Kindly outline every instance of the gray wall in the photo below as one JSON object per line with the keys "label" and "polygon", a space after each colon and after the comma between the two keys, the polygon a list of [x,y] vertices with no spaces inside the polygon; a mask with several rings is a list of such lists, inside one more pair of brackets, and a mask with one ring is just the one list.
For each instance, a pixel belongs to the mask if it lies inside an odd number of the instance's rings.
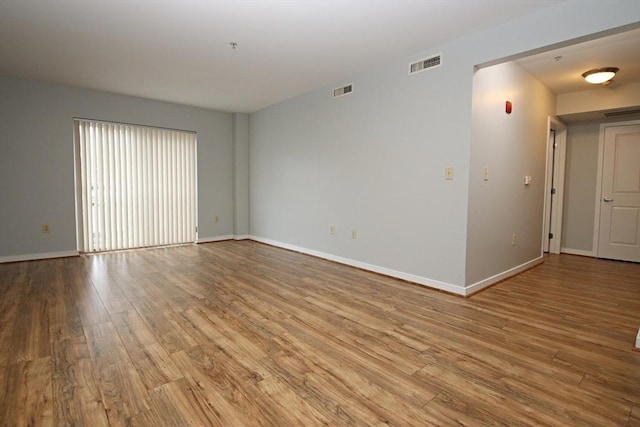
{"label": "gray wall", "polygon": [[[478,70],[474,78],[470,179],[469,184],[469,208],[467,230],[467,245],[466,284],[470,285],[541,257],[541,242],[543,231],[543,212],[546,164],[547,120],[555,111],[555,94],[514,63],[510,62]],[[511,114],[505,114],[505,104],[507,100],[512,102],[513,110]],[[489,168],[489,180],[484,180],[484,167]],[[524,176],[531,176],[531,184],[524,185]],[[512,234],[516,234],[516,245],[512,245]]]}
{"label": "gray wall", "polygon": [[[407,76],[407,61],[402,61],[353,80],[354,93],[332,100],[332,86],[300,97],[252,115],[250,125],[251,139],[250,178],[252,235],[382,267],[450,283],[462,282],[464,258],[459,249],[465,242],[465,227],[447,227],[451,224],[463,224],[466,216],[466,172],[468,168],[463,140],[468,139],[468,124],[451,127],[435,126],[430,117],[444,115],[454,117],[460,114],[456,102],[444,101],[449,94],[453,101],[471,90],[471,80],[465,83],[464,72],[448,65],[411,77]],[[455,166],[456,174],[453,181],[444,181],[444,166]],[[437,85],[448,76],[462,82],[454,88]],[[336,225],[336,236],[329,235],[329,225]],[[456,61],[448,50],[443,61]],[[359,237],[354,241],[350,236],[353,228]]]}
{"label": "gray wall", "polygon": [[[77,250],[75,220],[74,179],[73,118],[78,117],[165,127],[196,131],[198,148],[198,207],[200,239],[233,234],[233,167],[232,118],[230,114],[125,96],[101,92],[2,77],[0,81],[0,257],[66,252]],[[51,224],[51,231],[48,235],[41,232],[41,224]],[[220,217],[218,225],[213,221],[216,215]]]}
{"label": "gray wall", "polygon": [[[569,1],[528,16],[432,48],[253,114],[250,118],[250,172],[251,234],[263,239],[409,274],[430,281],[448,284],[459,290],[497,269],[514,267],[533,253],[533,228],[521,231],[527,240],[518,256],[485,269],[479,260],[472,259],[467,273],[467,222],[468,200],[476,200],[469,193],[469,166],[478,162],[471,158],[471,115],[473,71],[475,66],[636,22],[640,17],[636,1],[594,2]],[[443,53],[443,66],[414,76],[407,76],[408,63],[436,53]],[[470,236],[475,250],[491,251],[494,240],[486,234]],[[331,89],[346,83],[354,83],[353,94],[335,100],[331,98]],[[501,234],[512,235],[514,224],[497,224]],[[444,181],[444,168],[455,167],[454,180]],[[538,157],[535,157],[531,175],[539,176]],[[483,202],[492,204],[509,194],[496,193],[495,198]],[[358,239],[352,240],[349,235],[351,229],[358,229]],[[332,237],[328,231],[332,223],[338,233]],[[535,244],[540,253],[541,232]]]}

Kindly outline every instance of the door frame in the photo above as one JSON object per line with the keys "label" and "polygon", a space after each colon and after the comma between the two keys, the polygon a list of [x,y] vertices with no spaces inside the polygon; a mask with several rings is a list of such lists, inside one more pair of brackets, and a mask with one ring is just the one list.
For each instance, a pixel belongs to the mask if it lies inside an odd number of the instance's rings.
{"label": "door frame", "polygon": [[597,258],[598,255],[600,220],[600,216],[602,193],[602,185],[604,161],[604,153],[605,131],[607,127],[612,127],[632,125],[640,125],[640,120],[631,120],[627,121],[600,123],[598,155],[596,191],[595,204],[594,227],[592,248],[593,256]]}
{"label": "door frame", "polygon": [[[558,118],[550,115],[547,122],[547,128],[548,136],[553,129],[555,132],[556,156],[554,161],[554,151],[551,143],[550,136],[547,137],[546,150],[546,164],[545,191],[543,215],[542,253],[546,252],[557,254],[561,252],[562,223],[563,215],[564,186],[565,174],[567,129],[567,125]],[[552,193],[552,183],[556,190],[554,200]],[[552,240],[548,237],[551,232],[554,236]]]}

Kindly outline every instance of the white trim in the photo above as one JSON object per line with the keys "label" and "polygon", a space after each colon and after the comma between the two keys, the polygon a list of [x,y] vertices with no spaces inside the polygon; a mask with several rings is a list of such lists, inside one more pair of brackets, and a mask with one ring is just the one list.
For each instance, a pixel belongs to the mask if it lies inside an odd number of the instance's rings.
{"label": "white trim", "polygon": [[69,257],[74,257],[79,256],[79,251],[61,251],[59,252],[53,252],[30,254],[18,255],[6,256],[0,257],[0,263],[4,263],[25,261],[47,259]]}
{"label": "white trim", "polygon": [[84,231],[82,205],[82,186],[81,161],[79,127],[75,125],[75,120],[73,126],[73,140],[74,162],[74,179],[75,193],[74,204],[75,208],[76,242],[76,247],[78,252],[84,252],[84,238],[83,233]]}
{"label": "white trim", "polygon": [[566,253],[566,254],[583,256],[592,257],[596,257],[596,253],[593,251],[582,250],[562,247],[560,251],[562,253]]}
{"label": "white trim", "polygon": [[640,328],[636,337],[635,346],[635,348],[640,350]]}
{"label": "white trim", "polygon": [[547,136],[546,151],[545,174],[544,195],[543,218],[542,252],[549,252],[550,248],[550,244],[548,236],[551,228],[550,221],[551,212],[550,207],[551,206],[550,199],[552,198],[550,194],[550,188],[552,171],[550,165],[552,162],[553,150],[550,148],[552,131],[551,117],[549,115],[547,122]]}
{"label": "white trim", "polygon": [[463,287],[427,278],[382,267],[342,257],[281,242],[256,236],[250,236],[251,240],[317,257],[350,266],[396,278],[428,287],[441,290],[463,296],[468,294],[467,290]]}
{"label": "white trim", "polygon": [[464,295],[469,295],[477,292],[485,288],[508,278],[516,275],[539,264],[543,263],[544,259],[542,256],[527,262],[503,272],[480,281],[473,284],[465,288],[466,294]]}
{"label": "white trim", "polygon": [[[566,161],[566,145],[567,127],[561,120],[556,117],[548,116],[547,131],[555,130],[556,155],[555,162],[553,162],[554,149],[550,146],[549,136],[547,140],[547,151],[544,206],[543,213],[543,221],[544,227],[542,239],[542,249],[550,253],[559,254],[561,250],[562,225],[564,190],[564,184]],[[555,177],[554,182],[556,191],[555,195],[551,195],[551,176]],[[553,233],[554,237],[550,242],[548,237],[549,233]],[[553,196],[553,203],[550,202]]]}
{"label": "white trim", "polygon": [[556,142],[558,144],[556,162],[556,177],[556,197],[553,212],[554,227],[551,232],[555,235],[550,246],[550,252],[556,254],[560,253],[562,234],[562,228],[565,178],[566,158],[567,136],[567,126],[558,120],[557,122],[552,120],[556,126],[557,135]]}
{"label": "white trim", "polygon": [[595,257],[598,257],[599,237],[600,213],[601,208],[600,204],[602,188],[604,153],[604,145],[605,131],[607,127],[612,127],[634,125],[640,125],[640,120],[629,120],[631,121],[612,122],[600,124],[598,155],[597,172],[597,181],[595,203],[594,228],[593,229],[593,252]]}
{"label": "white trim", "polygon": [[[252,235],[227,235],[198,239],[197,244],[231,240],[244,240],[248,239],[273,246],[294,251],[369,271],[403,280],[431,288],[444,291],[463,296],[468,296],[486,287],[519,273],[543,262],[542,257],[533,260],[499,274],[483,280],[465,288],[444,282],[394,270],[322,252]],[[80,256],[79,251],[64,251],[0,257],[0,263],[4,263],[55,258]]]}
{"label": "white trim", "polygon": [[210,237],[202,238],[198,238],[197,243],[196,241],[197,244],[204,243],[216,242],[219,241],[232,240],[234,239],[234,235],[224,235],[222,236]]}
{"label": "white trim", "polygon": [[597,171],[594,214],[594,224],[593,231],[592,250],[597,258],[599,239],[600,207],[600,201],[602,185],[602,171],[604,159],[604,131],[608,124],[608,123],[604,124],[600,124],[599,137],[598,157],[597,164]]}

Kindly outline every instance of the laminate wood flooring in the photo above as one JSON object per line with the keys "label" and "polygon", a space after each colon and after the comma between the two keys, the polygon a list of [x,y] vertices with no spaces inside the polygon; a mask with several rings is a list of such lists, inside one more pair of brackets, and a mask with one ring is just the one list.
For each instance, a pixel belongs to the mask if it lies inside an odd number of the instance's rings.
{"label": "laminate wood flooring", "polygon": [[640,265],[566,255],[548,256],[541,265],[466,299],[316,258],[248,241],[228,242],[149,249],[0,265],[0,426],[384,426],[497,426],[640,426],[640,352],[631,350],[640,324]]}

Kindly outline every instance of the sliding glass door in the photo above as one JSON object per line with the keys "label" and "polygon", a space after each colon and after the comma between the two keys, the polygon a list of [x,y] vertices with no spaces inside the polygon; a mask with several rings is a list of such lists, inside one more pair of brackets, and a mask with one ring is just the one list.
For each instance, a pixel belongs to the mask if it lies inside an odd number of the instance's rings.
{"label": "sliding glass door", "polygon": [[196,134],[192,132],[80,119],[75,119],[76,150],[78,155],[76,178],[78,189],[78,229],[82,236],[79,240],[80,251],[85,252],[103,251],[194,242],[196,237]]}

